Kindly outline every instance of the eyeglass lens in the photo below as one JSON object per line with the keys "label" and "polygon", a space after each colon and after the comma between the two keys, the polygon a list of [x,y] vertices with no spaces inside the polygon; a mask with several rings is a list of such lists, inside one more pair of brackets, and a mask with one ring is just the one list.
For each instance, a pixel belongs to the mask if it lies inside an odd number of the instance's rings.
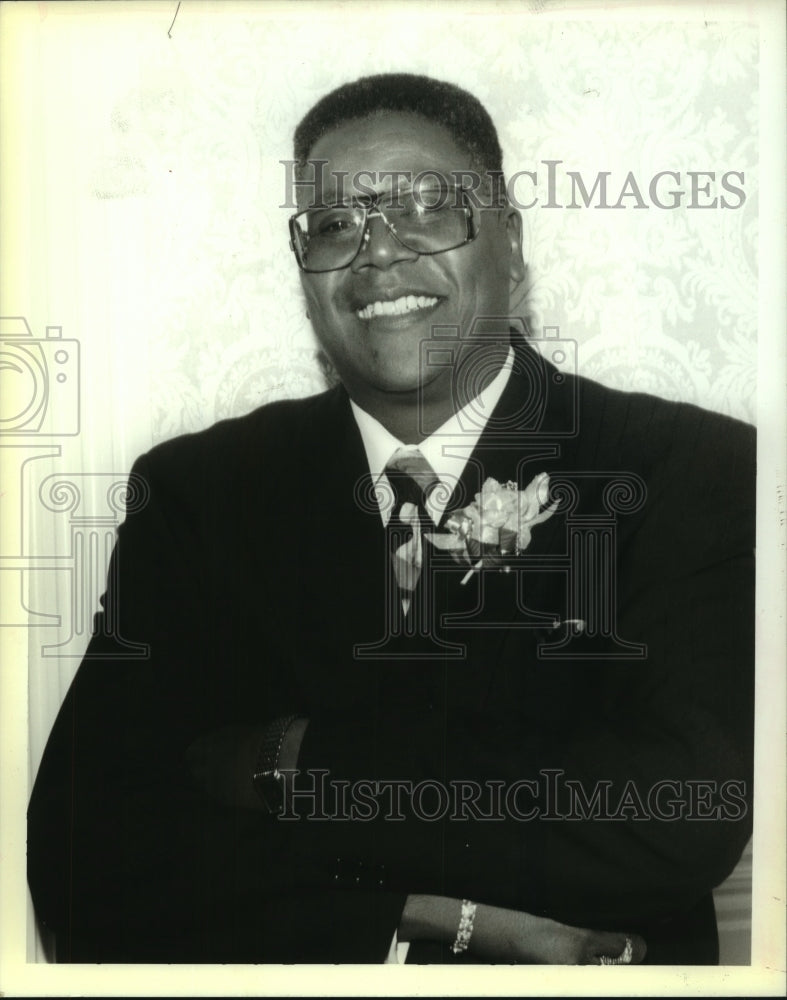
{"label": "eyeglass lens", "polygon": [[419,253],[433,254],[458,247],[472,238],[471,214],[461,191],[447,188],[421,189],[417,192],[399,192],[370,210],[359,205],[345,205],[308,209],[294,217],[294,223],[297,228],[296,241],[299,245],[301,262],[306,270],[315,271],[338,269],[348,265],[360,250],[367,224],[367,217],[379,211],[393,236],[405,247]]}

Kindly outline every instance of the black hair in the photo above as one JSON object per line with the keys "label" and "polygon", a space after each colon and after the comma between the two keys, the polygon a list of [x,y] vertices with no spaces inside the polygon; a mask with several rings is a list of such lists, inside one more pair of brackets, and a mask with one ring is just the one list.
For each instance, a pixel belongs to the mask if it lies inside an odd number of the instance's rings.
{"label": "black hair", "polygon": [[412,113],[443,127],[450,133],[456,142],[469,152],[475,169],[502,173],[502,154],[495,126],[489,114],[478,99],[458,86],[421,75],[401,73],[366,76],[333,90],[310,109],[297,126],[294,136],[294,156],[301,168],[305,166],[313,146],[325,134],[343,123],[389,112]]}

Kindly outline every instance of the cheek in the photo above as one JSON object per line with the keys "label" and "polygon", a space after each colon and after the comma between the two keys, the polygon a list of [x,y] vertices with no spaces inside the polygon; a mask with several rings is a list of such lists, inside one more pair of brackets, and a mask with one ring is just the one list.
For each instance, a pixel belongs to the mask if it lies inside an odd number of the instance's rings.
{"label": "cheek", "polygon": [[496,227],[486,235],[488,236],[481,246],[484,263],[490,274],[494,276],[498,285],[502,283],[507,286],[509,276],[511,256],[511,249],[507,238],[502,228]]}
{"label": "cheek", "polygon": [[302,286],[305,298],[310,308],[320,312],[326,297],[324,288],[315,282],[313,278],[306,280],[302,279]]}
{"label": "cheek", "polygon": [[330,282],[326,281],[315,281],[311,278],[308,282],[303,280],[302,285],[307,309],[312,323],[317,331],[329,331],[336,321],[335,291]]}
{"label": "cheek", "polygon": [[466,271],[458,280],[458,299],[460,312],[478,314],[497,312],[508,307],[508,284],[507,275],[496,266],[492,267],[482,259],[478,259],[474,269]]}
{"label": "cheek", "polygon": [[319,343],[336,364],[340,364],[342,359],[355,355],[358,351],[357,324],[354,319],[344,308],[340,308],[331,292],[324,288],[311,287],[305,290],[306,306],[312,328]]}
{"label": "cheek", "polygon": [[501,301],[507,302],[509,279],[509,253],[507,244],[503,241],[497,230],[482,231],[468,249],[472,250],[457,276],[457,285],[462,303],[469,307],[474,304],[493,303],[498,307]]}

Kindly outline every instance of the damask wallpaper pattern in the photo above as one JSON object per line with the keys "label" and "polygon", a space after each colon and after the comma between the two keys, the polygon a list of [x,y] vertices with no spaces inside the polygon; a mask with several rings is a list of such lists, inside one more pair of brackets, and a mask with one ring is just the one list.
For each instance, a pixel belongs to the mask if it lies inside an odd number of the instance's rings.
{"label": "damask wallpaper pattern", "polygon": [[[118,95],[106,122],[105,151],[89,178],[95,200],[133,202],[144,221],[148,249],[146,295],[156,303],[150,397],[154,441],[197,428],[273,399],[319,391],[325,383],[306,318],[294,262],[287,248],[286,169],[293,126],[314,100],[338,83],[368,72],[406,70],[442,76],[469,88],[487,105],[501,132],[507,175],[529,170],[511,185],[519,205],[540,204],[522,210],[529,277],[526,298],[516,304],[533,327],[558,326],[562,337],[577,340],[579,371],[606,384],[687,400],[746,419],[754,419],[757,319],[757,38],[754,29],[740,24],[606,24],[546,22],[515,18],[480,36],[475,21],[405,5],[404,14],[383,16],[377,29],[351,32],[345,22],[327,14],[310,25],[300,16],[240,21],[178,20],[171,44],[150,46],[141,78]],[[590,194],[600,174],[606,174],[606,208],[597,189],[586,208],[576,175]]]}
{"label": "damask wallpaper pattern", "polygon": [[[60,441],[57,458],[39,458],[28,495],[51,473],[127,475],[135,456],[153,444],[280,398],[317,393],[331,376],[311,333],[287,234],[287,161],[294,124],[327,89],[366,73],[392,71],[425,73],[459,83],[484,101],[499,129],[512,194],[521,203],[528,281],[515,307],[537,337],[547,327],[576,344],[563,362],[604,383],[697,403],[751,421],[755,419],[758,316],[758,26],[698,15],[670,21],[630,13],[626,20],[549,17],[549,4],[248,4],[223,8],[185,2],[173,24],[174,4],[102,5],[102,16],[71,16],[72,4],[39,4],[27,39],[24,99],[29,107],[24,160],[31,263],[10,312],[27,316],[37,337],[49,323],[80,342],[80,434]],[[88,637],[79,632],[67,657],[46,659],[43,649],[63,635],[74,598],[70,576],[28,574],[26,603],[47,627],[29,629],[29,773],[34,774],[51,724]],[[69,523],[31,501],[24,526],[26,551],[69,553]],[[745,962],[748,915],[744,885],[727,914],[728,953]],[[29,941],[36,937],[29,909]]]}

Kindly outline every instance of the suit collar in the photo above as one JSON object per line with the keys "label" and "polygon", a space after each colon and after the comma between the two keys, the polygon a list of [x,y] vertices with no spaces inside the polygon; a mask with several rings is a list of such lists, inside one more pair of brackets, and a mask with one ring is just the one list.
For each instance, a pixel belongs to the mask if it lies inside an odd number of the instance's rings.
{"label": "suit collar", "polygon": [[[310,499],[319,500],[306,517],[312,528],[313,545],[318,543],[323,577],[330,576],[325,600],[335,631],[355,637],[360,622],[374,622],[370,632],[384,628],[386,554],[385,536],[368,468],[365,447],[344,388],[336,387],[315,414],[309,435],[315,481],[323,484]],[[503,482],[513,479],[522,490],[538,472],[563,466],[574,446],[569,433],[574,411],[574,386],[524,340],[514,342],[514,361],[510,378],[494,411],[482,433],[448,505],[448,512],[471,502],[488,476]],[[510,620],[517,612],[515,574],[485,574],[483,613],[496,621]],[[563,546],[564,517],[558,513],[535,529],[529,553],[554,551]],[[461,573],[447,574],[444,590],[444,610],[470,610],[477,596],[475,583],[460,585]],[[504,629],[490,629],[483,646],[498,645],[504,634]],[[527,574],[527,580],[535,585],[539,575]]]}
{"label": "suit collar", "polygon": [[[441,481],[443,488],[434,492],[426,508],[437,524],[446,509],[448,500],[463,472],[469,457],[476,447],[490,416],[495,410],[509,382],[514,360],[514,351],[512,347],[500,370],[493,379],[476,397],[416,446]],[[393,454],[400,449],[411,445],[395,437],[376,419],[351,400],[350,406],[364,445],[368,468],[374,485],[385,475],[385,469]],[[384,503],[385,491],[380,493],[382,521],[387,522],[391,505]]]}

